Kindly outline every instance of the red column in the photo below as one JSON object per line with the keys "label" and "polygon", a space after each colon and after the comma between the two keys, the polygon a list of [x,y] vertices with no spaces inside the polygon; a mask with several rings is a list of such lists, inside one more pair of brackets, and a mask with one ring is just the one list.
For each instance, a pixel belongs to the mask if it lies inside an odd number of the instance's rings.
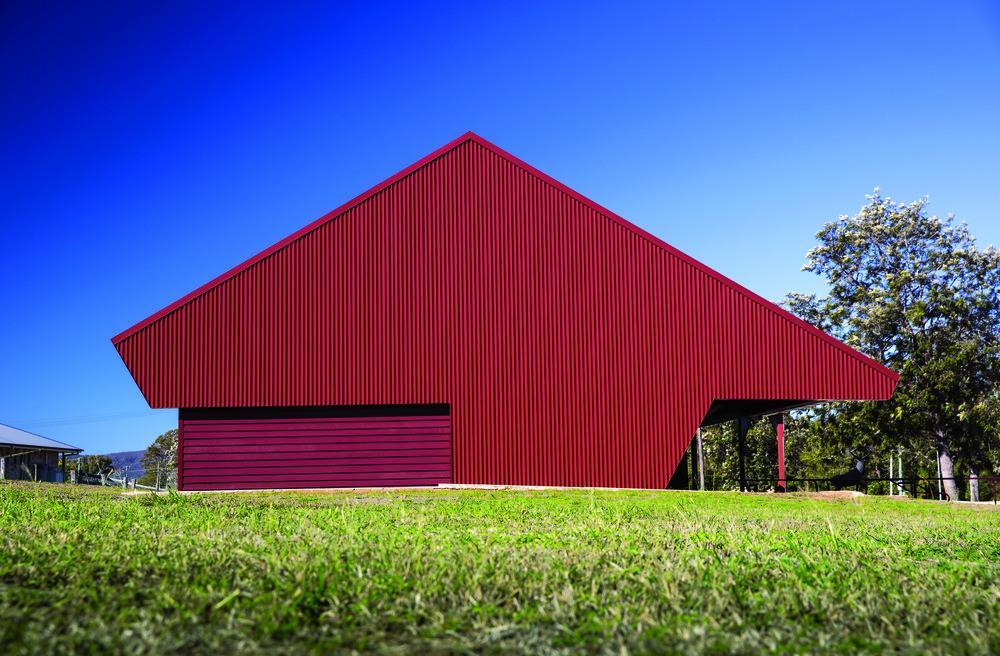
{"label": "red column", "polygon": [[778,489],[783,492],[786,491],[784,448],[784,429],[783,414],[777,416],[775,424],[777,440],[778,477]]}

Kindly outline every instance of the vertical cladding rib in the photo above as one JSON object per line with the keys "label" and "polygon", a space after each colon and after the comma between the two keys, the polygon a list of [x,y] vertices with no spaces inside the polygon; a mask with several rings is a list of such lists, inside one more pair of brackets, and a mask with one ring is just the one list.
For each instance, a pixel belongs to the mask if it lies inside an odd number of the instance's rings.
{"label": "vertical cladding rib", "polygon": [[893,375],[481,140],[467,137],[172,308],[116,339],[116,346],[151,406],[184,408],[323,405],[450,404],[453,447],[452,479],[464,483],[664,487],[713,399],[887,399],[896,383]]}

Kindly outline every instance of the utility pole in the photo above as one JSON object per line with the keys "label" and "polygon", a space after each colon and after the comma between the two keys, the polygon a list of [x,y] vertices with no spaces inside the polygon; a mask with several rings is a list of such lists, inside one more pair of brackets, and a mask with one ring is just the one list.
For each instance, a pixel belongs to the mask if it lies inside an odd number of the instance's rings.
{"label": "utility pole", "polygon": [[160,465],[161,464],[157,463],[156,474],[156,480],[155,487],[156,491],[159,491],[160,483]]}

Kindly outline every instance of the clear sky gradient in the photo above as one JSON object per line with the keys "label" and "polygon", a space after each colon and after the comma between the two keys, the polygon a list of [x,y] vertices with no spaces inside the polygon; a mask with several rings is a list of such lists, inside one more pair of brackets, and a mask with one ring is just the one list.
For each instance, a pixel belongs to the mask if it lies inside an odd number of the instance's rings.
{"label": "clear sky gradient", "polygon": [[819,291],[818,281],[799,269],[820,225],[859,208],[874,186],[902,201],[929,195],[933,211],[966,220],[982,245],[1000,241],[1000,7],[991,2],[787,2],[735,8],[726,3],[572,4],[518,3],[400,4],[235,5],[229,10],[192,3],[42,3],[23,1],[0,6],[0,236],[0,421],[100,452],[143,448],[159,433],[176,425],[176,411],[150,411],[109,341],[114,335],[469,129],[474,131],[753,290],[776,301],[790,290]]}

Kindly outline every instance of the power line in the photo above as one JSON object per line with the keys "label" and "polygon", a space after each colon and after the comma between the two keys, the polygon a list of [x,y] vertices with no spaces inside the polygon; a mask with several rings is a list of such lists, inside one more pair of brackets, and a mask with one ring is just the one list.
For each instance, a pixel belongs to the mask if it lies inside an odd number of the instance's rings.
{"label": "power line", "polygon": [[25,428],[33,428],[76,425],[81,424],[106,422],[127,419],[157,416],[163,414],[175,411],[166,409],[164,410],[152,410],[112,413],[100,415],[93,415],[61,418],[57,419],[47,419],[11,422],[13,424]]}

